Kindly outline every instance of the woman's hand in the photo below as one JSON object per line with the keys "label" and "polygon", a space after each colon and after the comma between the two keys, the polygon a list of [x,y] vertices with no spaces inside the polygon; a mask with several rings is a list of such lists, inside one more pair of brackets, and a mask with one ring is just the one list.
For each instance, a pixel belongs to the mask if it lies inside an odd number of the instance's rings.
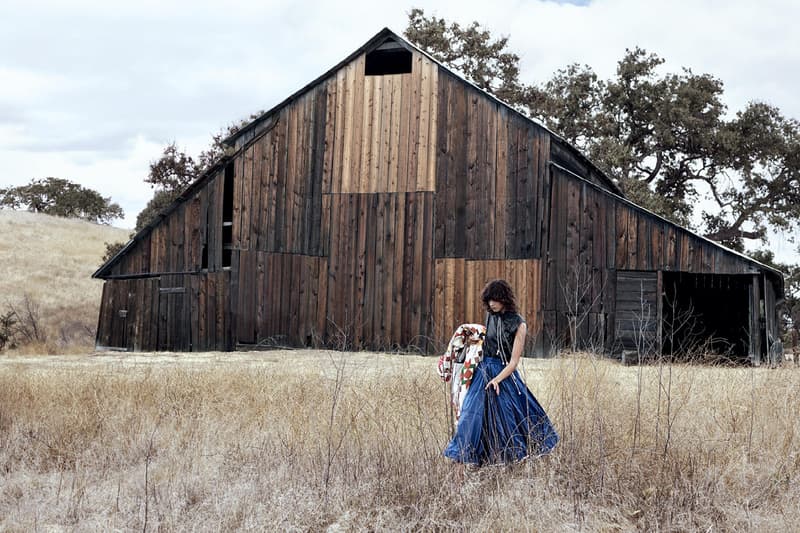
{"label": "woman's hand", "polygon": [[496,377],[488,382],[484,390],[488,390],[491,386],[493,388],[497,396],[498,394],[499,396],[499,382]]}

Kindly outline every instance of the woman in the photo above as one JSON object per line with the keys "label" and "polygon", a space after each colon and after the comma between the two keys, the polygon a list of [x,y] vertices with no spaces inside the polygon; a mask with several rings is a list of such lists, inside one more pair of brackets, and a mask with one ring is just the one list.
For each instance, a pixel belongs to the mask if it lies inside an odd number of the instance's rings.
{"label": "woman", "polygon": [[488,312],[482,359],[476,369],[473,381],[466,394],[455,435],[444,451],[445,456],[457,462],[476,465],[516,462],[528,457],[546,454],[554,448],[558,441],[558,436],[541,406],[522,380],[516,369],[523,351],[527,329],[524,319],[518,312],[512,288],[505,280],[495,280],[488,283],[482,293],[482,301]]}

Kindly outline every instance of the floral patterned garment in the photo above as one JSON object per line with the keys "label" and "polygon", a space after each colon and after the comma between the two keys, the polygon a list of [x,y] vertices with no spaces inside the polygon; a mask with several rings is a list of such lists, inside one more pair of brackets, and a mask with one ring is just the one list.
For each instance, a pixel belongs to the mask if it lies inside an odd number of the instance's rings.
{"label": "floral patterned garment", "polygon": [[[437,368],[438,373],[443,381],[448,382],[452,380],[451,389],[451,399],[457,421],[459,416],[465,395],[472,381],[475,369],[482,356],[482,346],[486,331],[485,325],[477,324],[462,324],[455,331],[444,354],[439,357]],[[460,355],[464,355],[462,364],[457,362]],[[458,375],[458,379],[452,379],[453,375]]]}

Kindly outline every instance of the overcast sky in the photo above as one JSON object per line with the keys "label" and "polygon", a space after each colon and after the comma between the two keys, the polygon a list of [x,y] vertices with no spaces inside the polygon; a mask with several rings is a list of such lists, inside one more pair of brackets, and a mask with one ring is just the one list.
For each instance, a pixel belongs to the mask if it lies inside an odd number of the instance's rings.
{"label": "overcast sky", "polygon": [[[111,196],[127,213],[116,225],[130,228],[153,192],[143,181],[150,163],[171,140],[194,156],[208,144],[211,134],[257,110],[268,109],[340,61],[385,26],[401,34],[412,6],[465,25],[475,19],[495,34],[510,36],[509,47],[520,55],[523,82],[545,81],[558,68],[574,62],[589,64],[603,78],[610,77],[626,48],[641,46],[666,59],[665,69],[673,72],[685,67],[723,79],[726,99],[731,114],[753,99],[776,105],[789,117],[800,118],[800,102],[795,95],[800,77],[800,41],[796,28],[800,12],[799,1],[660,1],[630,0],[550,1],[472,0],[398,2],[246,1],[64,1],[1,0],[0,13],[0,186],[14,185],[49,176],[67,178]],[[786,235],[776,236],[771,244],[783,258],[794,258]]]}

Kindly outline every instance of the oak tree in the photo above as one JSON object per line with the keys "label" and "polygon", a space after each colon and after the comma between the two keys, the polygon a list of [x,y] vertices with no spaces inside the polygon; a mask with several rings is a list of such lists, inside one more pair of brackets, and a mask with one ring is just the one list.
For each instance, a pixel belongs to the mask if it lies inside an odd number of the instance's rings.
{"label": "oak tree", "polygon": [[587,65],[573,64],[557,71],[549,80],[528,86],[519,82],[519,56],[508,50],[508,37],[495,38],[476,21],[465,28],[440,18],[426,16],[421,8],[410,11],[405,36],[437,59],[532,118],[536,118],[584,152],[602,170],[617,182],[628,198],[662,216],[696,230],[725,245],[742,250],[746,242],[766,244],[769,227],[790,230],[800,229],[800,128],[797,120],[785,117],[778,108],[755,100],[728,118],[723,81],[708,74],[697,74],[686,68],[676,73],[663,73],[664,59],[637,47],[626,51],[611,79],[603,80]]}
{"label": "oak tree", "polygon": [[62,178],[49,177],[42,179],[35,179],[26,185],[4,188],[0,189],[0,208],[20,209],[68,218],[77,218],[103,224],[109,224],[112,220],[124,217],[124,211],[118,204],[111,201],[110,197],[104,197],[98,192]]}

